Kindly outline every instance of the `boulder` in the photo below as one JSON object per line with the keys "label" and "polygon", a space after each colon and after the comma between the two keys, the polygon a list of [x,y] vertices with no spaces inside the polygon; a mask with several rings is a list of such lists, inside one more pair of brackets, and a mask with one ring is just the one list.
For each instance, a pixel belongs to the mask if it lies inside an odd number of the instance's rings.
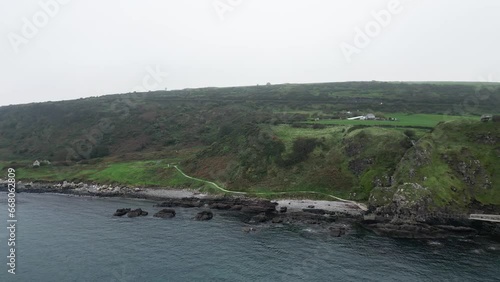
{"label": "boulder", "polygon": [[253,227],[245,226],[247,227],[243,227],[242,230],[242,231],[247,233],[252,232],[258,231]]}
{"label": "boulder", "polygon": [[127,213],[127,216],[130,218],[141,216],[142,216],[143,212],[142,209],[138,208],[139,209],[132,210]]}
{"label": "boulder", "polygon": [[128,213],[131,209],[129,208],[123,208],[121,209],[117,209],[115,213],[114,212],[114,216],[122,216]]}
{"label": "boulder", "polygon": [[175,210],[171,209],[163,209],[161,210],[155,214],[154,213],[154,217],[165,218],[171,218],[175,217],[176,213]]}
{"label": "boulder", "polygon": [[202,221],[211,220],[213,217],[213,213],[210,211],[201,211],[203,212],[199,212],[195,217],[196,220]]}

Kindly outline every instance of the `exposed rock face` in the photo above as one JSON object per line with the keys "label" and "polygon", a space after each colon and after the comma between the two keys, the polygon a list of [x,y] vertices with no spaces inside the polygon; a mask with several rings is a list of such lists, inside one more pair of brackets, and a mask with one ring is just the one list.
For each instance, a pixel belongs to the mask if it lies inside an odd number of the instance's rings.
{"label": "exposed rock face", "polygon": [[117,210],[114,214],[114,216],[122,216],[128,213],[131,209],[129,208],[123,208],[121,209],[117,209]]}
{"label": "exposed rock face", "polygon": [[175,210],[171,209],[163,209],[161,210],[155,214],[154,213],[154,217],[165,218],[171,218],[175,217],[176,213]]}
{"label": "exposed rock face", "polygon": [[210,211],[201,211],[203,212],[199,212],[195,217],[196,220],[202,221],[211,220],[213,217],[213,213]]}

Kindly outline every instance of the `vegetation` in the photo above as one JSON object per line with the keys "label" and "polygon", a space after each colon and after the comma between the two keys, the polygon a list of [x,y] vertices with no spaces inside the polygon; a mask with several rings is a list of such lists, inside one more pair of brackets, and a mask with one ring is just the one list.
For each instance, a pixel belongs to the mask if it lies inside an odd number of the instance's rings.
{"label": "vegetation", "polygon": [[[230,190],[241,191],[264,197],[277,196],[282,192],[287,192],[286,196],[327,198],[326,194],[357,200],[369,201],[377,205],[391,202],[394,196],[399,193],[410,199],[428,197],[435,207],[452,206],[464,208],[472,202],[500,205],[499,174],[499,122],[480,122],[480,116],[485,113],[496,115],[500,104],[500,89],[497,84],[457,83],[417,83],[347,82],[340,83],[268,85],[264,86],[192,89],[111,95],[71,101],[42,103],[4,107],[0,107],[0,170],[5,171],[7,167],[16,167],[20,180],[93,182],[116,185],[159,187],[180,187],[217,191],[204,182],[187,178],[168,165],[175,163],[189,175],[217,183]],[[386,120],[346,120],[351,116],[362,115],[372,113]],[[31,165],[35,159],[50,160],[52,164],[36,168]]]}

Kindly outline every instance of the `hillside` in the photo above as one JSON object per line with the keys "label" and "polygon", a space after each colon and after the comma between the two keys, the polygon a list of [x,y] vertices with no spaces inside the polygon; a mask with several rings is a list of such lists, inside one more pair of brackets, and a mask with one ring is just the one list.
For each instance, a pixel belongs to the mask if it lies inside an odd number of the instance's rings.
{"label": "hillside", "polygon": [[[374,207],[413,208],[425,199],[425,209],[448,207],[458,210],[470,209],[475,205],[500,205],[499,153],[500,127],[496,122],[481,123],[478,118],[485,113],[497,114],[500,103],[500,88],[495,84],[461,83],[417,83],[348,82],[340,83],[268,85],[264,86],[192,89],[113,95],[68,101],[0,107],[0,168],[17,167],[19,179],[42,181],[88,181],[133,186],[211,188],[185,177],[168,164],[178,164],[189,175],[215,182],[234,191],[242,191],[261,196],[275,197],[277,192],[287,192],[287,196],[304,196],[303,191],[312,191],[370,203]],[[349,120],[345,118],[373,112],[380,120]],[[35,167],[31,165],[35,159],[49,160],[52,164]],[[398,202],[398,207],[389,206],[397,199],[406,199]]]}
{"label": "hillside", "polygon": [[430,133],[421,138],[414,147],[408,150],[397,166],[394,176],[395,182],[391,185],[375,188],[370,198],[370,203],[374,206],[389,206],[400,211],[405,210],[411,213],[428,213],[438,210],[446,209],[457,213],[483,206],[500,206],[500,125],[496,123],[485,123],[458,121],[441,123]]}

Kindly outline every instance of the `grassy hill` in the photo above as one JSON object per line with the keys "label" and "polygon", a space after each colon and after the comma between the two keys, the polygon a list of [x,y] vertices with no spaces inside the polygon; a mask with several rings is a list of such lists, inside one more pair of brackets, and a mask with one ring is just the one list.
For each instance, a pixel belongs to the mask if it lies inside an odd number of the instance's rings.
{"label": "grassy hill", "polygon": [[[293,84],[244,87],[192,89],[104,96],[78,100],[0,107],[0,169],[13,166],[18,169],[20,179],[52,181],[90,181],[120,185],[160,187],[184,187],[210,189],[206,184],[186,178],[169,165],[175,163],[190,175],[215,182],[229,189],[264,196],[279,192],[313,191],[372,203],[377,206],[390,203],[395,195],[409,199],[426,198],[436,207],[450,205],[465,209],[471,202],[500,205],[498,170],[498,123],[480,123],[479,116],[485,113],[497,114],[500,103],[500,88],[494,84],[460,83],[417,83],[347,82],[297,85]],[[346,117],[368,113],[398,120],[350,121]],[[49,159],[52,164],[36,168],[30,167],[34,159]]]}
{"label": "grassy hill", "polygon": [[500,126],[496,123],[481,123],[470,121],[455,121],[440,124],[429,134],[420,139],[417,145],[409,150],[398,165],[394,175],[397,182],[388,188],[376,188],[370,200],[376,206],[387,204],[393,200],[394,196],[406,198],[409,206],[416,205],[419,200],[428,198],[430,206],[437,208],[447,206],[452,206],[458,209],[467,209],[471,203],[476,202],[486,205],[500,205],[500,144]]}

